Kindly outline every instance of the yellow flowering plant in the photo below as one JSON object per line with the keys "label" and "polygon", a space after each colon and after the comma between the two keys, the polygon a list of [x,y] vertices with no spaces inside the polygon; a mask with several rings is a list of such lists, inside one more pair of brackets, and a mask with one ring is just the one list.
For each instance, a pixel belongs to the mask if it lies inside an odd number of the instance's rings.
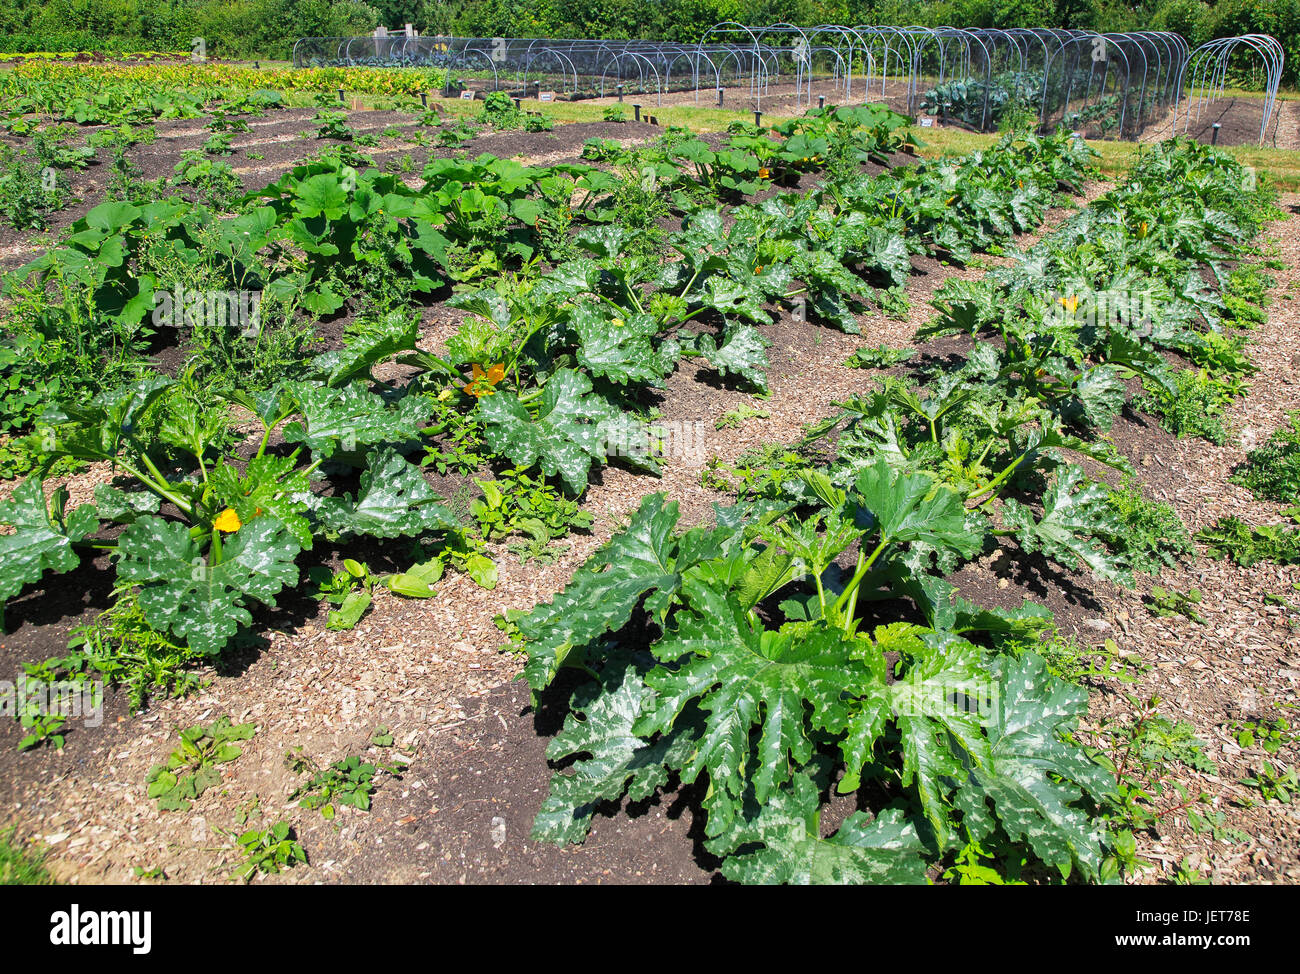
{"label": "yellow flowering plant", "polygon": [[491,365],[485,370],[476,362],[472,366],[472,379],[463,386],[464,393],[476,397],[493,394],[493,389],[505,376],[505,363],[498,363]]}
{"label": "yellow flowering plant", "polygon": [[[93,502],[64,515],[57,493],[52,513],[38,479],[29,480],[15,495],[15,511],[0,503],[0,521],[19,525],[20,557],[6,555],[0,568],[0,600],[11,596],[52,566],[67,572],[79,562],[71,546],[94,534],[103,520],[123,527],[113,543],[92,543],[94,548],[113,551],[117,584],[137,589],[138,603],[150,626],[184,640],[196,652],[216,656],[243,625],[251,625],[250,604],[274,605],[278,592],[299,582],[298,558],[319,536],[362,535],[392,537],[458,530],[458,521],[439,501],[416,466],[390,447],[373,445],[419,426],[427,400],[414,395],[399,409],[353,383],[337,389],[319,381],[299,382],[259,397],[236,391],[214,398],[186,373],[178,381],[156,375],[110,390],[87,406],[52,409],[46,417],[50,427],[34,438],[46,464],[63,457],[113,464],[122,485],[100,485]],[[365,464],[356,495],[315,496],[312,480],[325,460],[352,452]],[[233,451],[231,404],[237,405],[263,426],[261,442],[251,456]],[[59,523],[59,532],[32,533],[27,524]],[[279,428],[288,450],[271,450],[271,435]]]}

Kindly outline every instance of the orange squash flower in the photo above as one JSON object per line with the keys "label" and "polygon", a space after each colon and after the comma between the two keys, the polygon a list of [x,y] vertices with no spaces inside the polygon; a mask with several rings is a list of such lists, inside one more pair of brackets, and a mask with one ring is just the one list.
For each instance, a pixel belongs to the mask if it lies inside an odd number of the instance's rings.
{"label": "orange squash flower", "polygon": [[238,531],[243,526],[235,509],[227,508],[220,513],[214,521],[213,525],[217,530],[228,533],[233,533]]}
{"label": "orange squash flower", "polygon": [[499,383],[505,376],[505,368],[504,363],[491,364],[486,371],[476,362],[472,367],[472,379],[463,388],[467,394],[477,397],[494,394],[492,387]]}

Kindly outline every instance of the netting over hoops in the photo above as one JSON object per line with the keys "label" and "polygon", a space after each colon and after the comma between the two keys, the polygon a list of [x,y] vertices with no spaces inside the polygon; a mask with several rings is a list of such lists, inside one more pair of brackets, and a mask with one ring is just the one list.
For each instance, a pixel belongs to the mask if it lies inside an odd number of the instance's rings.
{"label": "netting over hoops", "polygon": [[506,90],[519,94],[546,89],[565,99],[605,97],[618,93],[662,95],[679,91],[711,92],[750,85],[751,81],[777,69],[774,52],[756,52],[730,44],[712,46],[628,40],[432,37],[343,37],[337,38],[303,38],[294,47],[294,67],[341,66],[421,67],[446,70],[445,88],[487,91]]}
{"label": "netting over hoops", "polygon": [[[1186,98],[1176,102],[1173,117],[1172,134],[1190,134],[1201,140],[1218,141],[1220,132],[1226,126],[1232,127],[1225,141],[1242,141],[1242,133],[1258,134],[1258,141],[1262,146],[1277,123],[1277,95],[1284,64],[1284,52],[1278,41],[1269,35],[1252,34],[1212,40],[1192,51],[1183,67],[1177,88],[1180,97],[1186,90]],[[1233,68],[1262,73],[1263,98],[1246,98],[1227,94],[1226,88]]]}
{"label": "netting over hoops", "polygon": [[[786,23],[757,26],[724,21],[709,29],[697,44],[628,40],[390,36],[303,38],[294,47],[294,66],[404,66],[439,70],[445,92],[506,90],[518,96],[547,90],[564,99],[651,95],[661,105],[665,96],[685,94],[696,102],[770,111],[796,111],[817,104],[881,102],[903,113],[932,115],[947,123],[987,132],[1012,123],[1050,129],[1062,124],[1089,137],[1138,139],[1174,129],[1201,137],[1221,132],[1209,120],[1217,114],[1251,115],[1253,120],[1232,129],[1255,132],[1262,143],[1273,119],[1283,60],[1281,45],[1266,34],[1219,39],[1192,51],[1181,35],[1160,31],[1109,33],[1051,28],[971,29],[873,25],[804,27]],[[1224,99],[1230,74],[1251,58],[1264,90],[1262,98]]]}

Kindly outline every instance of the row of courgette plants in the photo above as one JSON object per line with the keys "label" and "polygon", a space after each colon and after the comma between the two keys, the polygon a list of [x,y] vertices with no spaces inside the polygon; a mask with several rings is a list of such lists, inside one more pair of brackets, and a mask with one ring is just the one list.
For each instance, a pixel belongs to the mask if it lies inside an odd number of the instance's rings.
{"label": "row of courgette plants", "polygon": [[[419,191],[374,170],[359,171],[337,157],[298,167],[250,201],[248,212],[223,220],[178,201],[102,204],[73,226],[61,245],[10,277],[17,321],[87,314],[121,327],[143,326],[177,273],[212,286],[250,288],[327,314],[360,290],[389,286],[393,292],[350,330],[344,348],[307,361],[302,376],[258,390],[226,389],[215,395],[185,371],[176,378],[150,372],[93,396],[50,404],[28,441],[45,466],[62,458],[112,463],[119,482],[97,488],[94,503],[68,510],[66,490],[47,495],[39,472],[18,487],[0,515],[15,531],[0,537],[0,599],[10,599],[51,571],[70,572],[87,552],[110,551],[119,590],[135,592],[151,626],[215,657],[251,619],[250,609],[298,583],[300,555],[321,540],[343,546],[358,538],[414,541],[412,569],[388,577],[399,594],[426,595],[446,564],[481,567],[483,554],[408,457],[427,442],[431,419],[450,411],[474,417],[491,455],[520,469],[536,468],[580,496],[593,467],[610,458],[653,472],[659,468],[644,407],[647,390],[663,387],[682,354],[701,354],[717,369],[762,386],[766,361],[757,325],[771,321],[772,306],[808,290],[826,322],[857,329],[846,307],[901,279],[909,251],[983,246],[1039,219],[1061,180],[1078,179],[1087,152],[1061,137],[1010,139],[975,159],[922,164],[916,173],[869,176],[863,184],[892,189],[830,204],[821,189],[737,207],[728,232],[722,207],[694,207],[669,242],[679,261],[653,261],[626,253],[631,232],[609,220],[610,174],[589,168],[530,169],[502,159],[434,160]],[[484,213],[501,254],[518,269],[490,291],[468,286],[448,301],[468,314],[442,355],[420,349],[415,294],[436,292],[464,265],[448,252],[474,247]],[[551,264],[542,275],[536,226],[560,199],[586,213],[570,238],[584,256]],[[943,216],[964,178],[982,180],[970,212],[960,225]],[[400,380],[377,380],[374,367],[394,360],[409,367]],[[685,327],[696,318],[710,326],[697,333]]]}
{"label": "row of courgette plants", "polygon": [[[1031,646],[1052,621],[1048,609],[1027,601],[1018,609],[979,607],[960,597],[948,577],[963,564],[994,551],[1129,585],[1134,571],[1157,571],[1173,552],[1136,546],[1076,457],[1133,472],[1102,435],[1126,403],[1126,379],[1168,384],[1170,367],[1160,351],[1192,349],[1232,318],[1221,297],[1228,269],[1276,212],[1268,189],[1221,151],[1176,140],[1145,151],[1127,179],[1010,263],[978,281],[949,280],[936,297],[934,330],[965,330],[980,339],[964,363],[923,372],[921,385],[892,378],[809,430],[803,441],[742,472],[738,504],[716,507],[716,525],[677,529],[677,506],[653,495],[555,599],[514,620],[535,695],[576,683],[563,727],[546,752],[558,766],[532,835],[556,843],[581,841],[601,804],[645,798],[678,783],[701,788],[706,848],[721,858],[723,875],[744,882],[922,882],[962,855],[991,856],[1025,879],[1115,881],[1131,859],[1132,837],[1124,835],[1112,767],[1074,738],[1088,694],[1054,676]],[[1117,293],[1151,297],[1142,315],[1084,315],[1087,303]],[[875,199],[872,179],[821,190],[822,214],[837,200]],[[857,804],[831,835],[820,820],[832,792]]]}

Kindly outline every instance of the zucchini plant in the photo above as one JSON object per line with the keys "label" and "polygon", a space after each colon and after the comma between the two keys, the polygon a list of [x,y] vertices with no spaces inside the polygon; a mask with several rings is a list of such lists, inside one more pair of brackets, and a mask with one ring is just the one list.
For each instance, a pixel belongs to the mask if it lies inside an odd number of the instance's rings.
{"label": "zucchini plant", "polygon": [[[582,567],[559,597],[516,620],[528,657],[526,673],[535,691],[545,690],[564,666],[592,674],[573,694],[564,728],[548,747],[548,758],[562,763],[534,825],[534,838],[560,843],[582,840],[601,802],[647,798],[672,780],[703,782],[706,846],[723,859],[722,874],[744,882],[924,882],[928,864],[972,843],[1010,842],[1062,876],[1101,877],[1106,856],[1101,829],[1088,814],[1114,783],[1067,735],[1086,708],[1086,693],[1052,678],[1040,657],[999,652],[1006,635],[1032,633],[1051,621],[1042,608],[982,610],[958,598],[941,578],[913,568],[918,548],[969,557],[983,546],[956,493],[917,474],[896,474],[883,460],[860,473],[849,491],[838,490],[824,477],[806,475],[819,500],[815,512],[794,517],[785,505],[720,509],[717,527],[673,533],[678,508],[657,494],[646,499],[628,527]],[[828,838],[818,825],[822,798],[830,787],[868,803]],[[867,599],[909,602],[912,620],[869,624],[858,611]],[[856,546],[852,569],[840,569],[838,558]]]}

